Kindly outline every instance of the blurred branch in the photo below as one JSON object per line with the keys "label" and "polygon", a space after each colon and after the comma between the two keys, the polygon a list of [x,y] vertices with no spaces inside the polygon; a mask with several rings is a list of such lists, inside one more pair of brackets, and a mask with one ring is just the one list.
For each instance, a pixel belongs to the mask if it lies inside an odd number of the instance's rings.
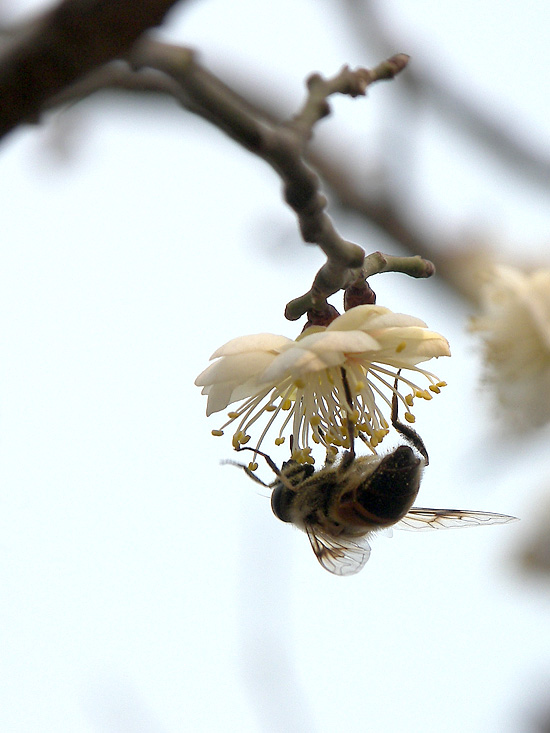
{"label": "blurred branch", "polygon": [[[415,55],[415,64],[409,68],[402,87],[403,92],[409,92],[416,103],[427,100],[454,124],[481,144],[503,162],[510,166],[516,174],[520,173],[529,178],[544,188],[550,187],[550,158],[540,150],[533,150],[511,133],[506,119],[499,120],[472,103],[472,95],[460,92],[457,88],[451,88],[447,78],[441,80],[433,73],[433,69],[441,69],[441,60],[424,63]],[[343,4],[347,9],[350,20],[350,28],[362,45],[366,44],[377,54],[383,56],[390,54],[395,47],[399,47],[401,39],[392,37],[380,19],[376,0],[343,0]]]}
{"label": "blurred branch", "polygon": [[135,40],[150,27],[158,25],[177,0],[63,0],[60,4],[21,29],[20,33],[9,39],[8,46],[0,58],[0,138],[22,122],[36,120],[41,109],[49,98],[94,68],[126,52]]}

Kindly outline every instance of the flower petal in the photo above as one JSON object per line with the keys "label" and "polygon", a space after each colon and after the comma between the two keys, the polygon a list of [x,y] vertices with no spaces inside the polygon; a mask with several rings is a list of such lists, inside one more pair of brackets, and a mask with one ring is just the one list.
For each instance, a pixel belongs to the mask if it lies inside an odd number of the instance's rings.
{"label": "flower petal", "polygon": [[376,356],[376,360],[401,366],[414,365],[435,357],[450,356],[450,348],[447,340],[437,332],[433,332],[423,328],[406,327],[404,328],[393,328],[387,329],[375,334],[381,345],[381,350]]}
{"label": "flower petal", "polygon": [[217,349],[209,359],[212,359],[220,357],[259,351],[277,353],[283,348],[294,343],[293,340],[281,335],[266,333],[255,334],[243,336],[233,339]]}
{"label": "flower petal", "polygon": [[339,331],[352,330],[370,331],[374,329],[392,327],[407,326],[426,327],[426,324],[421,320],[417,318],[403,314],[393,312],[387,308],[375,305],[363,305],[352,308],[334,320],[327,328],[328,331],[335,330]]}
{"label": "flower petal", "polygon": [[231,383],[242,383],[263,372],[266,368],[277,356],[270,353],[260,352],[249,352],[220,358],[209,366],[196,378],[195,383],[198,386],[203,386],[211,384],[218,384],[226,382]]}

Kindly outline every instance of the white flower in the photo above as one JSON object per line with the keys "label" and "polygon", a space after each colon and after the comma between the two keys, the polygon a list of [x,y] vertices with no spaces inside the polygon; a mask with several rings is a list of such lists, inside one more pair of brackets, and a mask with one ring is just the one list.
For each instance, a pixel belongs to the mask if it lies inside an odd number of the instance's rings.
{"label": "white flower", "polygon": [[[393,391],[406,406],[405,418],[411,423],[415,419],[410,411],[414,397],[429,399],[446,383],[416,365],[433,357],[450,355],[448,343],[440,334],[428,330],[424,321],[375,305],[363,305],[351,309],[334,320],[327,328],[310,327],[294,341],[283,336],[264,333],[233,339],[216,351],[211,358],[217,360],[198,376],[195,382],[208,397],[207,415],[222,410],[235,401],[244,400],[237,410],[230,412],[228,422],[213,433],[220,436],[227,425],[236,423],[233,444],[236,449],[249,440],[251,429],[261,417],[267,420],[256,444],[257,450],[276,420],[283,420],[274,443],[281,445],[287,427],[292,435],[292,458],[304,462],[311,462],[309,438],[331,450],[342,446],[349,447],[348,418],[354,423],[356,435],[362,438],[373,451],[388,431],[388,423],[379,404],[390,414]],[[415,372],[427,380],[428,389],[421,388],[398,370]],[[394,389],[395,378],[406,393]]]}
{"label": "white flower", "polygon": [[484,341],[484,353],[487,381],[493,385],[502,404],[514,413],[514,419],[533,425],[540,425],[550,420],[550,269],[540,270],[527,274],[508,266],[495,266],[481,289],[481,314],[472,319],[471,330],[480,333]]}

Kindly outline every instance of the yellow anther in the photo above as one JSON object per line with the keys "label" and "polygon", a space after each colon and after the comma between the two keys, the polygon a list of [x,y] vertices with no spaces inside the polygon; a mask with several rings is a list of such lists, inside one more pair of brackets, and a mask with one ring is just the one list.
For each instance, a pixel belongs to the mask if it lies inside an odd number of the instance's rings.
{"label": "yellow anther", "polygon": [[347,413],[347,415],[348,419],[352,421],[355,425],[356,424],[359,418],[359,414],[358,410],[355,409],[350,412]]}
{"label": "yellow anther", "polygon": [[441,390],[440,389],[438,385],[430,385],[429,388],[429,390],[437,394],[439,394]]}
{"label": "yellow anther", "polygon": [[236,419],[239,415],[239,413],[234,411],[230,411],[229,413],[228,411],[228,417],[232,420]]}
{"label": "yellow anther", "polygon": [[432,399],[433,397],[431,393],[427,390],[423,390],[422,393],[422,398],[428,401]]}
{"label": "yellow anther", "polygon": [[286,411],[290,410],[292,405],[292,401],[288,398],[287,398],[282,402],[281,407],[281,409]]}
{"label": "yellow anther", "polygon": [[275,405],[271,404],[269,404],[265,406],[264,410],[267,412],[272,412],[276,410],[277,409]]}
{"label": "yellow anther", "polygon": [[298,389],[302,389],[305,387],[305,383],[304,380],[300,379],[296,379],[294,383],[294,386]]}
{"label": "yellow anther", "polygon": [[312,433],[312,438],[315,443],[318,444],[320,443],[320,439],[316,433]]}
{"label": "yellow anther", "polygon": [[321,419],[319,415],[317,414],[316,414],[311,417],[309,422],[312,427],[316,427],[321,423]]}
{"label": "yellow anther", "polygon": [[256,471],[258,468],[258,463],[254,462],[252,462],[248,464],[248,469],[251,471]]}
{"label": "yellow anther", "polygon": [[382,441],[385,436],[389,433],[389,429],[379,429],[374,432],[374,437],[376,437],[378,443]]}
{"label": "yellow anther", "polygon": [[408,406],[411,407],[412,407],[414,402],[414,398],[412,394],[407,394],[405,397],[405,401]]}
{"label": "yellow anther", "polygon": [[410,423],[414,423],[415,421],[415,417],[412,413],[408,412],[405,412],[404,415],[406,421]]}
{"label": "yellow anther", "polygon": [[383,429],[387,431],[389,428],[389,426],[387,422],[383,417],[380,422],[381,425]]}
{"label": "yellow anther", "polygon": [[447,386],[447,383],[444,381],[439,381],[437,384],[438,387],[443,387]]}
{"label": "yellow anther", "polygon": [[223,431],[218,429],[216,431],[216,429],[211,431],[211,434],[216,437],[223,436]]}
{"label": "yellow anther", "polygon": [[276,446],[282,445],[285,441],[285,437],[279,437],[274,440]]}
{"label": "yellow anther", "polygon": [[401,341],[396,348],[396,353],[400,353],[405,349],[407,344],[406,343],[405,341]]}
{"label": "yellow anther", "polygon": [[363,381],[359,380],[357,380],[354,386],[357,393],[361,392],[365,388],[365,384]]}

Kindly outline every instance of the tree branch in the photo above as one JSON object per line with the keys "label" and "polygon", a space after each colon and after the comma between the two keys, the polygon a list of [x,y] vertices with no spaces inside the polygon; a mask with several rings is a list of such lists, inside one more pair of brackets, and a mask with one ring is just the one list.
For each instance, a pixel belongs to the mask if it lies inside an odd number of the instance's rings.
{"label": "tree branch", "polygon": [[[354,72],[345,66],[334,78],[326,80],[316,73],[308,81],[308,96],[301,112],[287,122],[277,123],[265,118],[222,82],[195,61],[193,53],[187,49],[144,39],[132,51],[130,61],[135,68],[153,68],[169,75],[179,83],[190,107],[224,131],[240,144],[267,162],[280,176],[283,182],[285,199],[297,215],[302,236],[306,242],[316,243],[327,256],[327,261],[317,273],[307,301],[311,310],[322,310],[326,303],[326,298],[355,281],[364,259],[364,249],[344,239],[339,235],[326,211],[327,200],[320,190],[319,178],[305,162],[304,149],[316,122],[329,113],[328,96],[337,93],[353,96],[364,95],[368,86],[377,81],[391,78],[405,67],[409,57],[403,54],[396,55],[372,70],[360,69]],[[298,319],[305,311],[296,306],[286,311],[287,318]]]}
{"label": "tree branch", "polygon": [[140,35],[150,27],[158,25],[177,0],[63,0],[59,5],[25,28],[18,38],[14,39],[0,59],[0,138],[21,123],[36,120],[46,101],[95,67],[125,53]]}

